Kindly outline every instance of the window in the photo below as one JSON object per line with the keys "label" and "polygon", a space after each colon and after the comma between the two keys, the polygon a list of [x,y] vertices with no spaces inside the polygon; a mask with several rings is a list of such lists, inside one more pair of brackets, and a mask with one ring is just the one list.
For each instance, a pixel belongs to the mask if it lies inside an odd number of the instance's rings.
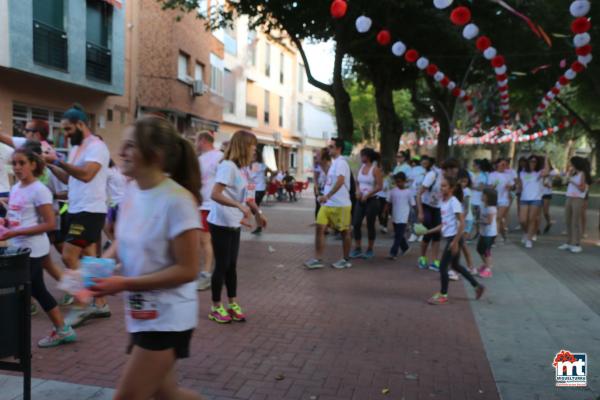
{"label": "window", "polygon": [[64,4],[63,0],[33,0],[33,56],[34,62],[67,71],[68,67],[68,45],[67,36],[65,30]]}
{"label": "window", "polygon": [[258,113],[258,108],[256,104],[248,102],[252,99],[256,98],[255,93],[256,95],[255,85],[251,80],[247,79],[246,82],[246,117],[254,119],[257,119]]}
{"label": "window", "polygon": [[224,38],[224,50],[229,54],[233,55],[237,55],[237,34],[236,30],[231,28],[232,27],[228,27],[225,29]]}
{"label": "window", "polygon": [[249,31],[248,34],[248,57],[250,62],[252,66],[256,66],[256,32],[254,31]]}
{"label": "window", "polygon": [[301,94],[303,91],[304,85],[304,81],[305,71],[304,66],[301,64],[299,64],[298,67],[298,90]]}
{"label": "window", "polygon": [[265,44],[265,56],[264,60],[265,62],[264,71],[266,76],[269,77],[270,75],[270,64],[271,52],[271,48],[270,44],[266,43]]}
{"label": "window", "polygon": [[297,130],[299,133],[303,133],[303,105],[302,103],[298,103],[297,108],[298,106],[297,123]]}
{"label": "window", "polygon": [[199,0],[198,2],[198,6],[197,10],[200,17],[207,18],[208,16],[208,1],[206,0]]}
{"label": "window", "polygon": [[266,90],[265,89],[264,98],[264,123],[268,125],[269,123],[270,100],[270,92]]}
{"label": "window", "polygon": [[120,111],[120,122],[121,124],[125,124],[126,120],[126,112],[124,111]]}
{"label": "window", "polygon": [[108,3],[95,0],[87,0],[86,17],[86,76],[89,78],[109,82],[111,81],[112,65],[112,58],[110,49],[111,45],[112,19],[112,6]]}
{"label": "window", "polygon": [[212,92],[219,95],[223,95],[223,83],[224,65],[223,60],[216,56],[216,55],[212,53],[210,54],[211,72],[211,78],[210,87]]}
{"label": "window", "polygon": [[107,109],[107,112],[106,119],[108,122],[112,122],[113,120],[113,110],[111,109]]}
{"label": "window", "polygon": [[285,60],[284,53],[282,52],[280,53],[279,66],[279,81],[282,85],[284,82],[284,78]]}
{"label": "window", "polygon": [[283,127],[284,113],[284,98],[280,96],[279,99],[279,116],[278,121],[279,123],[279,127]]}
{"label": "window", "polygon": [[297,152],[291,152],[290,155],[290,169],[296,169],[298,165],[298,157]]}
{"label": "window", "polygon": [[199,80],[204,82],[204,67],[202,64],[198,63],[195,64],[194,76],[194,80]]}
{"label": "window", "polygon": [[60,122],[62,118],[62,112],[58,111],[32,107],[26,105],[14,103],[12,110],[13,136],[23,137],[26,123],[32,119],[39,119],[48,122],[49,126],[49,141],[54,143],[55,147],[59,148],[65,148],[68,146],[65,139],[60,130]]}
{"label": "window", "polygon": [[223,111],[227,113],[235,113],[235,105],[236,87],[236,83],[234,74],[228,69],[224,69],[224,109]]}
{"label": "window", "polygon": [[191,79],[189,71],[190,57],[186,54],[182,52],[180,52],[178,58],[178,71],[177,78],[182,81],[188,83]]}

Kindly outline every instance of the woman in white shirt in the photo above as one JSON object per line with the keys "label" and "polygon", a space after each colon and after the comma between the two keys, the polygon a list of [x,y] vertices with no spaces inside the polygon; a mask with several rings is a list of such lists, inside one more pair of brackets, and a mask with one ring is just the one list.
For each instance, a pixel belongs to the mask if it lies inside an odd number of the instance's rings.
{"label": "woman in white shirt", "polygon": [[506,238],[508,228],[507,219],[511,201],[510,196],[510,192],[515,184],[514,179],[508,168],[508,162],[504,159],[499,159],[496,164],[496,170],[489,175],[488,187],[496,190],[498,197],[498,232],[502,239],[503,243]]}
{"label": "woman in white shirt", "polygon": [[197,324],[198,306],[195,281],[199,271],[199,239],[200,221],[197,210],[200,200],[200,172],[195,152],[191,144],[177,132],[176,128],[166,119],[153,116],[137,120],[132,127],[126,130],[120,152],[122,173],[133,180],[127,186],[120,208],[120,214],[116,226],[116,240],[104,256],[115,252],[122,264],[123,275],[94,280],[97,284],[90,289],[100,296],[124,292],[126,324],[130,337],[129,358],[116,389],[115,399],[203,399],[198,394],[178,387],[175,370],[176,359],[188,357],[192,333]]}
{"label": "woman in white shirt", "polygon": [[435,294],[428,300],[429,304],[436,305],[448,304],[448,294],[449,279],[448,270],[449,266],[468,280],[475,290],[477,301],[483,294],[485,287],[477,281],[465,267],[460,264],[460,253],[465,224],[464,215],[461,203],[462,191],[459,182],[454,178],[444,177],[441,182],[441,202],[440,206],[442,223],[436,227],[427,232],[428,234],[440,232],[446,243],[440,263],[441,291]]}
{"label": "woman in white shirt", "polygon": [[[249,189],[249,177],[244,168],[251,164],[253,155],[256,151],[257,139],[250,131],[237,131],[233,136],[222,160],[218,167],[211,197],[214,202],[208,217],[209,227],[211,234],[215,259],[215,267],[212,277],[211,287],[213,304],[209,315],[209,319],[218,323],[229,323],[233,321],[243,322],[246,318],[237,300],[237,263],[240,241],[241,225],[251,226],[250,219],[253,211],[257,216],[261,227],[266,227],[266,220],[257,206],[255,202],[253,191]],[[226,286],[229,302],[226,310],[221,301],[221,293],[224,284]]]}
{"label": "woman in white shirt", "polygon": [[[372,148],[363,148],[360,153],[362,164],[356,176],[356,197],[357,201],[353,213],[353,231],[355,243],[355,248],[350,254],[350,258],[360,258],[369,259],[374,256],[373,249],[376,236],[375,222],[379,213],[379,202],[376,196],[383,188],[383,176],[382,171],[377,162],[377,154]],[[362,232],[362,226],[365,216],[367,220],[368,240],[367,252],[363,253],[361,248]]]}
{"label": "woman in white shirt", "polygon": [[549,232],[552,226],[552,222],[550,212],[550,206],[553,194],[553,179],[559,175],[559,173],[553,166],[551,161],[547,156],[547,160],[549,168],[549,173],[543,181],[543,190],[542,203],[543,201],[542,211],[546,224],[543,233],[546,234]]}
{"label": "woman in white shirt", "polygon": [[51,334],[38,342],[39,347],[53,347],[75,341],[76,335],[72,328],[65,324],[62,314],[56,301],[46,288],[44,281],[43,259],[49,255],[50,249],[50,243],[46,232],[54,231],[56,224],[51,191],[37,179],[44,171],[45,165],[40,156],[29,147],[20,147],[12,154],[12,161],[13,171],[18,181],[12,188],[10,194],[7,214],[0,231],[0,241],[8,240],[11,247],[30,248],[30,254],[31,294],[39,303],[48,316],[54,326]]}
{"label": "woman in white shirt", "polygon": [[518,192],[520,192],[520,198],[519,219],[523,233],[523,237],[522,241],[526,248],[532,248],[534,237],[536,236],[539,223],[540,212],[543,204],[542,199],[544,188],[543,182],[549,173],[549,167],[547,161],[547,157],[539,157],[532,154],[527,160],[527,164],[519,173],[517,182]]}
{"label": "woman in white shirt", "polygon": [[567,198],[565,206],[565,215],[567,231],[567,242],[559,247],[560,250],[567,250],[576,253],[582,252],[581,239],[583,234],[582,227],[582,219],[583,205],[591,183],[591,177],[589,169],[589,165],[585,159],[581,157],[576,156],[571,158],[568,174],[568,184],[566,196]]}

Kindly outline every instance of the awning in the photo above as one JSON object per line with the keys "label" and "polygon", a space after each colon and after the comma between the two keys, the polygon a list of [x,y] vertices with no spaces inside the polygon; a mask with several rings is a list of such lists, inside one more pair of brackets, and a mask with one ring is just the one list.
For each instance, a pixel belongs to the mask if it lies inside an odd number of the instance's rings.
{"label": "awning", "polygon": [[119,9],[121,9],[123,4],[123,0],[103,0],[106,2]]}

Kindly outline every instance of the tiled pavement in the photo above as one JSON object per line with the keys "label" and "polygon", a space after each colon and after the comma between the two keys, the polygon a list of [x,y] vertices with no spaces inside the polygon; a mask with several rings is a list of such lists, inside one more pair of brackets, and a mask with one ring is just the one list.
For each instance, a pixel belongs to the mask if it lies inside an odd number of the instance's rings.
{"label": "tiled pavement", "polygon": [[[505,387],[522,379],[519,375],[512,377],[499,361],[508,359],[507,353],[519,346],[499,346],[493,335],[494,331],[509,333],[518,329],[486,323],[481,318],[503,311],[489,305],[506,301],[499,278],[497,292],[490,291],[490,300],[469,306],[472,294],[460,284],[452,284],[451,291],[453,302],[451,306],[436,308],[426,305],[423,301],[439,287],[437,274],[416,270],[414,253],[395,263],[384,260],[385,248],[377,247],[379,257],[367,262],[359,262],[350,270],[305,271],[300,264],[312,255],[312,201],[307,199],[297,204],[279,204],[266,208],[271,227],[261,240],[243,241],[239,263],[240,299],[250,315],[247,323],[220,327],[205,319],[210,299],[209,293],[200,293],[201,321],[194,337],[192,357],[178,364],[182,383],[214,399],[496,399],[499,395],[490,367],[491,363],[504,399],[552,398],[534,396],[534,387],[553,386],[553,377],[542,375],[538,381],[527,380],[529,386]],[[34,350],[34,377],[113,388],[125,361],[124,350],[127,338],[122,321],[122,304],[119,298],[110,298],[114,316],[110,320],[94,322],[78,330],[80,342],[54,350]],[[537,261],[537,251],[549,259],[543,267],[560,262],[562,255],[544,250],[541,246],[529,254]],[[34,341],[49,327],[46,318],[39,314],[33,321]],[[339,243],[331,239],[327,257],[332,261],[339,257]],[[512,270],[504,281],[508,282],[520,273]],[[510,254],[520,256],[521,250],[506,247]],[[542,329],[553,330],[552,326],[544,325]],[[382,239],[381,246],[390,244]],[[42,399],[63,398],[48,396]],[[562,342],[557,339],[551,345]]]}
{"label": "tiled pavement", "polygon": [[[394,263],[380,258],[359,263],[349,270],[339,271],[331,269],[308,271],[301,267],[302,262],[312,255],[312,245],[305,243],[273,243],[244,241],[242,245],[239,266],[239,296],[249,315],[248,323],[219,326],[206,320],[210,298],[209,293],[200,293],[201,321],[193,339],[192,357],[178,364],[182,384],[195,389],[213,399],[323,399],[498,399],[497,391],[468,300],[470,296],[459,283],[453,286],[454,306],[434,309],[423,301],[438,288],[439,278],[433,273],[416,270],[414,254]],[[50,350],[33,350],[34,377],[105,387],[114,387],[126,357],[124,353],[127,337],[124,329],[121,300],[117,297],[109,299],[114,315],[110,320],[92,322],[78,330],[79,343]],[[311,202],[306,200],[298,204],[283,204],[265,209],[271,219],[271,232],[311,235]],[[48,322],[43,314],[33,317],[33,341],[47,332]],[[332,239],[327,256],[331,261],[339,256],[340,244]]]}

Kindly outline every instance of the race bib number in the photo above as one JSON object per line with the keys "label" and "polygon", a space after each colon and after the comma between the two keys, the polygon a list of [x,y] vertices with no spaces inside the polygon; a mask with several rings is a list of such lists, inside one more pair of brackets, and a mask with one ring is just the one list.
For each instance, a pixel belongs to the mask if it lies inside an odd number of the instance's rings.
{"label": "race bib number", "polygon": [[140,320],[152,320],[158,318],[159,314],[157,300],[157,296],[155,292],[130,292],[128,300],[128,311],[133,319]]}
{"label": "race bib number", "polygon": [[11,206],[7,214],[8,227],[11,228],[19,227],[20,226],[22,221],[21,212],[21,208],[17,206]]}

